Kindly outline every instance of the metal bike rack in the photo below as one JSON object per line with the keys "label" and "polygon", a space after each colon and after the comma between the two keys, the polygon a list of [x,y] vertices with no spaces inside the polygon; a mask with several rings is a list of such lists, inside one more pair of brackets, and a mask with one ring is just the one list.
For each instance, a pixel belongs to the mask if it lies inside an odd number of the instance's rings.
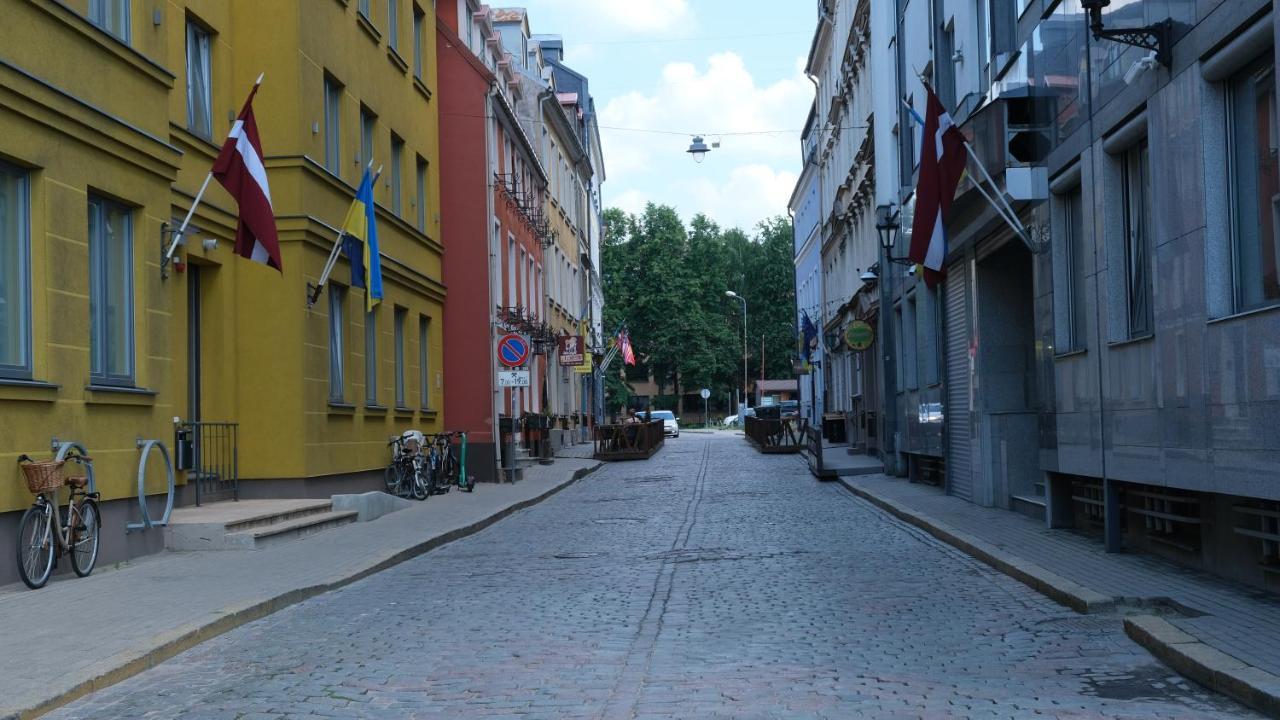
{"label": "metal bike rack", "polygon": [[[64,461],[69,451],[75,449],[80,454],[84,456],[90,456],[84,445],[76,441],[60,441],[55,437],[52,444],[56,447],[55,461]],[[81,465],[85,468],[87,480],[87,485],[86,490],[90,493],[96,492],[96,483],[94,470],[92,461]]]}
{"label": "metal bike rack", "polygon": [[[139,530],[145,531],[156,526],[167,526],[174,505],[175,487],[175,474],[173,465],[166,446],[159,440],[145,440],[138,438],[138,447],[141,451],[137,475],[137,493],[142,521],[126,524],[126,531]],[[168,493],[166,506],[162,519],[155,521],[151,519],[147,505],[145,491],[146,463],[152,448],[159,448],[165,464],[168,481]]]}

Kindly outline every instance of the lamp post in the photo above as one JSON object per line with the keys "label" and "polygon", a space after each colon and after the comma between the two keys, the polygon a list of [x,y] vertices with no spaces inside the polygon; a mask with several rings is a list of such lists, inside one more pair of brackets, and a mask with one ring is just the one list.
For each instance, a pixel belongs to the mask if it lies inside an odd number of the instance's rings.
{"label": "lamp post", "polygon": [[880,331],[883,362],[883,386],[882,408],[884,430],[881,439],[881,452],[886,474],[896,474],[897,466],[895,441],[897,412],[896,397],[897,393],[892,324],[893,282],[894,274],[891,270],[891,265],[895,260],[891,254],[900,225],[900,214],[891,203],[876,207],[876,228],[879,234],[881,257],[879,277],[880,287]]}
{"label": "lamp post", "polygon": [[738,300],[742,302],[743,325],[743,392],[742,399],[739,410],[746,404],[748,391],[747,350],[747,304],[745,298],[731,290],[727,290],[724,295]]}

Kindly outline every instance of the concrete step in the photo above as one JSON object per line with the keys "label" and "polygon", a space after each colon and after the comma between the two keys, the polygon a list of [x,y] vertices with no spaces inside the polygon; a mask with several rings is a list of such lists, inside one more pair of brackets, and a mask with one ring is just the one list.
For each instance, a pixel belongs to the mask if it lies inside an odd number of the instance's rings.
{"label": "concrete step", "polygon": [[1039,495],[1027,494],[1029,495],[1015,495],[1011,497],[1011,505],[1013,510],[1019,513],[1038,520],[1044,520],[1046,516],[1047,508],[1046,500],[1043,494]]}
{"label": "concrete step", "polygon": [[259,538],[275,539],[276,535],[296,537],[357,519],[359,513],[353,510],[335,515],[331,500],[309,499],[261,499],[220,502],[175,510],[164,534],[166,549],[186,551],[254,549],[263,545]]}
{"label": "concrete step", "polygon": [[359,513],[355,511],[331,511],[311,514],[283,521],[226,534],[226,542],[229,546],[247,549],[257,549],[311,535],[329,529],[357,521]]}

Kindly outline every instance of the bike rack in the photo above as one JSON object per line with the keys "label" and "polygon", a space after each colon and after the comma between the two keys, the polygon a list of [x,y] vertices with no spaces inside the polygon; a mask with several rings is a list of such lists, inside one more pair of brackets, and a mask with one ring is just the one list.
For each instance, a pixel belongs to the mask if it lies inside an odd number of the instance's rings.
{"label": "bike rack", "polygon": [[[76,441],[60,441],[55,438],[53,444],[56,449],[55,461],[64,461],[69,451],[73,449],[77,450],[81,455],[86,456],[90,455],[84,445]],[[87,480],[87,485],[86,490],[90,493],[96,492],[96,484],[95,475],[92,461],[81,465],[85,468]]]}
{"label": "bike rack", "polygon": [[[175,472],[166,446],[159,440],[144,440],[139,438],[137,442],[138,447],[141,451],[138,468],[137,479],[137,495],[142,518],[141,522],[126,523],[126,531],[139,530],[145,531],[156,526],[167,526],[174,505],[175,487]],[[150,453],[153,448],[159,448],[165,464],[168,481],[168,493],[166,506],[162,519],[152,522],[147,505],[145,491],[146,464]]]}

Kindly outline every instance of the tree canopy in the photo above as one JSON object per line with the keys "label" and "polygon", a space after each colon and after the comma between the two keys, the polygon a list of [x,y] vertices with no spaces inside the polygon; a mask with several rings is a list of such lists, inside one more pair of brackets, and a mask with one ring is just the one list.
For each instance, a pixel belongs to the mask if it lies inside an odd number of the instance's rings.
{"label": "tree canopy", "polygon": [[[758,224],[750,235],[738,229],[724,229],[700,213],[686,225],[672,207],[650,203],[638,216],[611,207],[604,215],[605,233],[602,256],[606,332],[612,332],[625,323],[641,366],[627,371],[628,380],[644,380],[651,371],[661,394],[681,396],[707,386],[722,402],[742,385],[742,302],[725,295],[730,289],[747,300],[747,371],[752,382],[760,378],[762,343],[765,374],[768,379],[791,378],[795,347],[792,233],[790,222],[781,215]],[[612,407],[624,402],[629,391],[613,371],[606,383]]]}

